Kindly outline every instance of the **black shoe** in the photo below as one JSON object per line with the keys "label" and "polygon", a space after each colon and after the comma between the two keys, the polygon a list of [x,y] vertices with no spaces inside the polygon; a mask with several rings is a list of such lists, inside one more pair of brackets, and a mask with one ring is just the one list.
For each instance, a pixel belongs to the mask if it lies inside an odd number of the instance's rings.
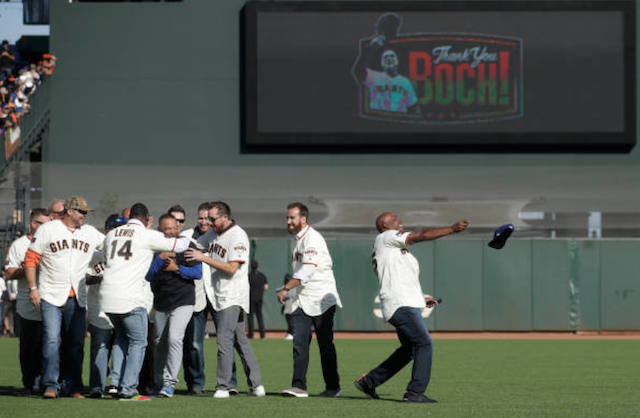
{"label": "black shoe", "polygon": [[204,393],[203,389],[199,387],[194,387],[188,390],[188,394],[193,395],[197,395],[195,396],[201,395]]}
{"label": "black shoe", "polygon": [[339,388],[337,389],[327,389],[319,394],[318,396],[321,397],[333,397],[331,398],[339,397],[342,392],[343,391]]}
{"label": "black shoe", "polygon": [[409,391],[406,391],[403,397],[403,402],[418,403],[437,403],[437,400],[432,399],[428,397],[421,393],[417,393]]}
{"label": "black shoe", "polygon": [[360,391],[364,393],[371,399],[380,399],[376,392],[375,387],[370,382],[369,377],[365,374],[358,379],[354,382],[354,386]]}

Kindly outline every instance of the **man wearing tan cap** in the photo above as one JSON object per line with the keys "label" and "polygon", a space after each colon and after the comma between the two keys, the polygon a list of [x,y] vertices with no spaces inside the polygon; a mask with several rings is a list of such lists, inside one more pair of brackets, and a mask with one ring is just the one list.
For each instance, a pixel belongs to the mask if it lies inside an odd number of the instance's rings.
{"label": "man wearing tan cap", "polygon": [[[61,218],[42,225],[35,233],[25,258],[25,272],[29,288],[29,299],[33,305],[41,310],[43,319],[43,372],[44,398],[56,398],[60,396],[61,386],[59,379],[69,395],[74,398],[83,398],[82,368],[84,353],[85,322],[86,312],[86,293],[79,290],[79,285],[92,258],[94,251],[102,249],[105,236],[92,226],[84,224],[89,208],[85,199],[78,196],[72,196],[65,201],[63,214]],[[39,265],[39,284],[36,286],[36,269]]]}

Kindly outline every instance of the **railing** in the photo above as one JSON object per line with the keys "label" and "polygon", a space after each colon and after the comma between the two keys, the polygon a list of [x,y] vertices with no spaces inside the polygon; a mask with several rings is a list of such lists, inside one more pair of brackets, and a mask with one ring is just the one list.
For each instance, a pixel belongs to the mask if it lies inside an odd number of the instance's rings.
{"label": "railing", "polygon": [[38,88],[35,94],[29,97],[29,101],[31,108],[30,112],[22,116],[19,120],[21,133],[20,144],[18,148],[5,160],[5,154],[4,137],[2,137],[2,145],[0,149],[0,180],[5,178],[6,172],[18,161],[28,158],[29,150],[43,138],[43,134],[49,129],[50,113],[51,81],[47,78]]}

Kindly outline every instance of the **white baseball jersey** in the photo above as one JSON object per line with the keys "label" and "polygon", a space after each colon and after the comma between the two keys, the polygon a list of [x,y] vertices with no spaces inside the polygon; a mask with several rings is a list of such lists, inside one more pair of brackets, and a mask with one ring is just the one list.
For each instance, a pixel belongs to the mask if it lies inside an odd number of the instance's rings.
{"label": "white baseball jersey", "polygon": [[[213,306],[215,300],[215,296],[212,281],[213,268],[206,263],[202,263],[203,271],[203,277],[200,283],[205,292],[206,298]],[[217,237],[217,234],[211,229],[197,239],[197,246],[205,253],[211,253],[213,249],[213,243]],[[197,282],[195,286],[199,286]],[[206,306],[206,299],[205,304]]]}
{"label": "white baseball jersey", "polygon": [[306,263],[315,266],[314,272],[308,280],[297,287],[297,291],[292,302],[292,310],[295,311],[299,306],[308,316],[319,316],[334,305],[342,307],[341,301],[337,291],[336,283],[332,268],[332,260],[325,241],[321,234],[310,226],[306,226],[295,237],[295,246],[292,255],[293,278],[299,279],[295,275]]}
{"label": "white baseball jersey", "polygon": [[[24,319],[35,321],[42,321],[40,310],[31,304],[29,297],[29,287],[26,278],[18,280],[16,304],[17,313]],[[31,242],[31,239],[26,235],[19,238],[12,243],[8,253],[5,265],[5,269],[12,268],[23,268],[25,256]],[[36,285],[39,279],[36,276]]]}
{"label": "white baseball jersey", "polygon": [[[87,302],[88,320],[89,324],[95,327],[106,330],[113,329],[113,325],[107,315],[100,307],[100,292],[101,284],[85,285],[87,289]],[[98,276],[103,275],[105,268],[105,261],[103,252],[95,252],[89,265],[86,274],[93,276]]]}
{"label": "white baseball jersey", "polygon": [[380,299],[384,320],[388,321],[399,307],[407,307],[424,308],[426,305],[419,280],[419,264],[417,260],[407,249],[406,239],[409,233],[401,233],[396,230],[387,230],[376,237],[373,250],[372,261],[374,269],[379,279],[380,293]]}
{"label": "white baseball jersey", "polygon": [[152,295],[149,284],[145,279],[155,252],[169,251],[182,252],[188,248],[190,240],[183,238],[167,238],[161,232],[147,229],[143,223],[136,219],[131,219],[128,223],[112,230],[108,233],[104,241],[104,253],[106,264],[100,291],[100,305],[103,312],[119,314],[127,313],[138,307],[143,307],[150,311],[152,302]]}
{"label": "white baseball jersey", "polygon": [[[209,265],[205,263],[201,263],[202,265],[202,280],[194,280],[195,286],[195,299],[194,312],[200,312],[206,308],[207,301],[207,297],[205,287],[205,280],[207,281],[210,287],[211,279],[211,274],[210,270]],[[197,240],[193,239],[194,228],[192,228],[187,230],[183,230],[179,235],[189,239],[197,245]]]}
{"label": "white baseball jersey", "polygon": [[216,237],[215,231],[202,236],[215,237],[209,246],[207,255],[212,259],[226,263],[235,262],[241,263],[233,276],[211,267],[211,281],[213,293],[212,305],[217,312],[232,306],[240,306],[245,312],[249,314],[250,288],[248,276],[249,246],[249,241],[247,233],[235,223]]}
{"label": "white baseball jersey", "polygon": [[89,224],[73,229],[68,228],[60,219],[42,224],[37,230],[28,249],[42,255],[39,265],[39,290],[41,298],[55,306],[63,306],[67,301],[71,288],[73,288],[79,305],[85,308],[86,294],[79,289],[80,280],[84,278],[86,269],[95,251],[102,250],[105,235]]}

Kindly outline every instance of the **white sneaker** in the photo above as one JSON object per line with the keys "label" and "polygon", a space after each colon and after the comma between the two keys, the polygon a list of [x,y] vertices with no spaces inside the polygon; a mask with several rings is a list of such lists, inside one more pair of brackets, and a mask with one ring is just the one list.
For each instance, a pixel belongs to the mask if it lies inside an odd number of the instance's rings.
{"label": "white sneaker", "polygon": [[252,395],[258,397],[262,397],[266,396],[266,391],[263,385],[259,385],[259,386],[252,390]]}
{"label": "white sneaker", "polygon": [[287,334],[284,338],[284,340],[293,340],[294,338],[292,334]]}
{"label": "white sneaker", "polygon": [[288,396],[296,397],[301,398],[306,398],[309,396],[307,391],[304,390],[299,388],[293,387],[291,387],[291,388],[283,390],[281,395]]}
{"label": "white sneaker", "polygon": [[213,397],[216,398],[228,398],[230,397],[229,390],[217,389],[214,394]]}

